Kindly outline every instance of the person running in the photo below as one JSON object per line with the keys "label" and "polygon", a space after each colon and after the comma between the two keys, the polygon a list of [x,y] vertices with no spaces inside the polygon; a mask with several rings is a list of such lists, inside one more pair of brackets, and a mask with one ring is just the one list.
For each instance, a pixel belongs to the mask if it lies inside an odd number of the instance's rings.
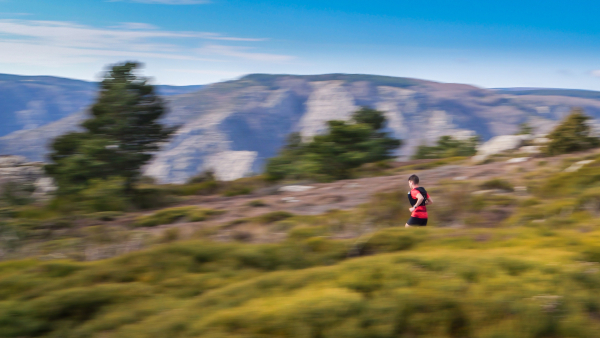
{"label": "person running", "polygon": [[416,226],[427,226],[428,217],[426,205],[429,205],[433,203],[429,195],[424,188],[419,186],[419,177],[415,175],[411,175],[408,179],[409,186],[411,190],[409,191],[408,196],[409,201],[412,207],[410,208],[411,216],[405,225],[405,227]]}

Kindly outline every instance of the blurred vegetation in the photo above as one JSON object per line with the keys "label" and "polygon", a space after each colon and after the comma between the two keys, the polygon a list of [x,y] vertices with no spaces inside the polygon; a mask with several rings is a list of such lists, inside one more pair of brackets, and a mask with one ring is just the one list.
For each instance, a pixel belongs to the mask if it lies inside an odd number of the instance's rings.
{"label": "blurred vegetation", "polygon": [[169,208],[160,210],[149,215],[138,217],[134,224],[136,227],[150,227],[160,225],[173,223],[179,220],[185,220],[191,222],[196,222],[203,221],[214,215],[219,215],[226,212],[222,210],[203,209],[191,206],[186,206],[182,207]]}
{"label": "blurred vegetation", "polygon": [[476,154],[476,148],[479,142],[479,137],[472,137],[466,140],[461,140],[455,139],[451,136],[441,136],[438,140],[435,146],[430,146],[422,145],[417,148],[415,154],[413,155],[413,159],[436,159],[456,157],[469,157]]}
{"label": "blurred vegetation", "polygon": [[294,133],[289,136],[287,143],[279,155],[269,160],[266,169],[266,175],[269,180],[280,180],[285,178],[298,179],[311,179],[322,181],[350,178],[353,170],[364,164],[381,161],[392,158],[391,152],[401,145],[401,141],[392,138],[380,130],[385,127],[386,121],[383,112],[364,107],[353,114],[352,121],[329,121],[327,134],[317,135],[309,142],[304,142],[298,133]]}
{"label": "blurred vegetation", "polygon": [[509,192],[515,191],[514,190],[514,188],[512,184],[506,180],[495,178],[497,179],[493,179],[483,182],[480,186],[481,189],[494,189],[503,190]]}
{"label": "blurred vegetation", "polygon": [[[575,154],[545,159],[499,176],[465,176],[460,179],[444,179],[426,187],[436,203],[430,208],[428,228],[402,228],[409,215],[406,191],[395,189],[376,193],[364,204],[350,210],[330,210],[316,216],[266,209],[277,205],[258,198],[277,193],[273,178],[322,180],[395,174],[399,172],[430,169],[450,164],[462,164],[465,146],[452,139],[441,139],[437,146],[420,149],[429,159],[401,166],[390,161],[388,152],[398,143],[379,131],[385,122],[380,112],[364,108],[355,114],[353,123],[330,123],[330,133],[305,144],[297,135],[273,162],[269,174],[221,183],[211,171],[202,173],[183,184],[160,185],[147,178],[136,178],[132,188],[128,175],[86,176],[72,193],[62,193],[45,205],[24,198],[31,187],[9,186],[0,197],[0,320],[0,337],[88,338],[303,337],[395,337],[502,338],[599,337],[600,301],[595,297],[600,286],[600,159],[597,153]],[[216,195],[208,198],[231,201],[225,197],[252,194],[242,205],[251,215],[225,215],[219,225],[217,216],[228,211],[199,207],[199,195]],[[553,135],[586,135],[585,118],[572,115]],[[580,160],[592,160],[573,173],[564,170]],[[93,140],[84,138],[91,155],[102,148]],[[192,229],[175,225],[179,222],[202,222]],[[64,142],[78,141],[81,135],[65,137]],[[562,151],[582,150],[579,146],[565,146]],[[337,171],[323,171],[320,166],[331,165]],[[255,239],[255,233],[278,235]],[[151,227],[173,223],[165,229]],[[178,201],[180,206],[164,208]],[[259,76],[252,81],[268,81]],[[155,209],[141,214],[142,208]]]}
{"label": "blurred vegetation", "polygon": [[527,123],[521,123],[520,125],[519,123],[519,128],[516,134],[514,135],[531,135],[533,132],[533,127],[532,127]]}
{"label": "blurred vegetation", "polygon": [[570,114],[547,136],[550,141],[545,148],[546,155],[555,155],[576,152],[600,146],[600,140],[591,134],[592,130],[587,122],[592,118],[584,113],[582,109],[577,108],[572,110]]}
{"label": "blurred vegetation", "polygon": [[[89,201],[91,207],[98,207],[97,211],[113,210],[126,207],[127,203],[118,204],[131,195],[141,175],[141,167],[151,159],[152,155],[175,129],[162,126],[158,121],[166,113],[162,100],[155,91],[153,86],[148,84],[148,79],[137,75],[136,71],[141,65],[137,63],[129,62],[115,65],[107,71],[102,82],[96,103],[91,108],[92,117],[82,123],[83,132],[72,132],[56,138],[52,144],[51,163],[45,167],[47,173],[53,177],[59,188],[59,195],[72,197],[77,195],[76,199]],[[113,188],[122,190],[117,195],[122,197],[119,201],[101,201],[100,195],[106,195],[107,191],[102,191],[105,182]]]}
{"label": "blurred vegetation", "polygon": [[[600,305],[595,296],[600,282],[598,230],[586,233],[564,229],[541,233],[537,228],[461,230],[388,228],[360,238],[356,252],[357,240],[330,240],[320,227],[300,227],[291,232],[290,239],[278,244],[213,243],[204,241],[175,242],[108,260],[84,263],[61,260],[48,261],[24,260],[0,263],[0,337],[228,337],[389,337],[408,336],[431,337],[596,337],[600,329],[597,319]],[[164,242],[176,240],[178,232],[165,234]]]}

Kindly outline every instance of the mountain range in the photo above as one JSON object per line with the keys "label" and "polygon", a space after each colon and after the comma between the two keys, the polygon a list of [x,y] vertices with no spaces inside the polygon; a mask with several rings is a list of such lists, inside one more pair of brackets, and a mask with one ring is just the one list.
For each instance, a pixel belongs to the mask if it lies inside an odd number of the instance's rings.
{"label": "mountain range", "polygon": [[[220,179],[231,180],[262,170],[266,159],[275,155],[290,132],[299,131],[306,139],[325,130],[325,122],[334,119],[346,119],[361,106],[370,106],[386,113],[388,132],[404,141],[404,146],[395,154],[401,159],[411,155],[417,145],[434,143],[440,136],[447,135],[464,138],[479,134],[483,141],[498,135],[515,133],[520,123],[527,122],[539,133],[545,133],[574,106],[581,107],[595,119],[600,118],[600,92],[568,89],[520,88],[487,89],[463,84],[444,83],[408,78],[351,74],[290,75],[250,74],[239,79],[202,86],[175,87],[159,86],[158,91],[164,97],[169,110],[162,123],[181,126],[145,168],[146,174],[166,183],[182,183],[202,170],[213,169]],[[97,83],[49,77],[24,77],[13,75],[0,75],[0,154],[22,155],[33,161],[43,161],[48,151],[47,146],[54,137],[77,128],[86,115],[86,108],[93,101]]]}

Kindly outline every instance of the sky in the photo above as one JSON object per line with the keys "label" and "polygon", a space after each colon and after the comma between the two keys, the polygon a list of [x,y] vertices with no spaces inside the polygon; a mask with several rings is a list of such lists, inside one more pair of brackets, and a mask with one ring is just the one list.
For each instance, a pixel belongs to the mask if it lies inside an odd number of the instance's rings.
{"label": "sky", "polygon": [[600,90],[600,3],[595,1],[513,0],[498,1],[434,0],[425,1],[383,0],[357,1],[268,0],[0,0],[0,73],[28,75],[49,75],[97,81],[108,65],[129,60],[145,63],[144,75],[151,76],[157,84],[184,85],[206,84],[235,78],[252,73],[293,74],[353,73],[410,77],[443,82],[464,83],[489,88],[512,87],[544,87]]}

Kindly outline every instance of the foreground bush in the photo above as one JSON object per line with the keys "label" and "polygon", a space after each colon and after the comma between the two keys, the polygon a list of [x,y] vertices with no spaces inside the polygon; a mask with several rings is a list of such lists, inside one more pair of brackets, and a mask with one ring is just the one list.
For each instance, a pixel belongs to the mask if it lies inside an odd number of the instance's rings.
{"label": "foreground bush", "polygon": [[493,240],[486,244],[472,238],[477,233],[434,232],[430,229],[406,229],[396,228],[377,233],[365,241],[363,254],[375,255],[345,260],[349,249],[355,242],[332,241],[321,237],[303,237],[280,244],[251,245],[198,242],[176,243],[109,260],[92,263],[76,263],[65,261],[42,262],[33,260],[0,263],[0,337],[95,337],[99,338],[136,337],[403,337],[511,337],[528,338],[551,337],[598,337],[600,325],[596,319],[600,312],[600,303],[595,297],[600,281],[598,245],[581,243],[577,251],[568,243],[582,235],[575,232],[562,234],[572,239],[562,242],[555,239],[551,247],[533,249],[523,245],[532,239],[532,233],[512,232],[510,241]]}

